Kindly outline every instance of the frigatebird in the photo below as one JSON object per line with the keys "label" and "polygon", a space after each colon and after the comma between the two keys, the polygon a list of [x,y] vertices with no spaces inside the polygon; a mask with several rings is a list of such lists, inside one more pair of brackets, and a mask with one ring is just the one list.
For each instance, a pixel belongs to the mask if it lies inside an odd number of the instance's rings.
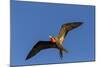
{"label": "frigatebird", "polygon": [[50,41],[38,41],[28,54],[26,58],[26,60],[27,60],[34,56],[42,50],[50,48],[55,48],[59,50],[60,56],[62,60],[63,54],[63,52],[66,52],[67,54],[68,50],[64,49],[62,45],[62,43],[63,43],[65,38],[69,31],[70,31],[78,27],[83,23],[81,22],[72,22],[70,23],[66,23],[62,25],[59,33],[58,36],[54,37],[55,36],[48,36],[50,37]]}

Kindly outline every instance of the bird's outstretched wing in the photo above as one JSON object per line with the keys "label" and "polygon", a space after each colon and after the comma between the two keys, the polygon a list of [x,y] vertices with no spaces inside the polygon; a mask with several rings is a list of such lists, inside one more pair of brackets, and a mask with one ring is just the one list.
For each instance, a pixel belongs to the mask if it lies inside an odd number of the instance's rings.
{"label": "bird's outstretched wing", "polygon": [[34,56],[39,52],[44,49],[53,48],[57,48],[56,44],[49,41],[39,41],[39,43],[38,41],[34,47],[33,45],[33,47],[27,56],[26,59],[27,60]]}
{"label": "bird's outstretched wing", "polygon": [[62,25],[59,33],[58,36],[59,40],[61,37],[64,37],[64,39],[69,31],[78,27],[83,23],[81,22],[73,22],[71,23],[66,23]]}

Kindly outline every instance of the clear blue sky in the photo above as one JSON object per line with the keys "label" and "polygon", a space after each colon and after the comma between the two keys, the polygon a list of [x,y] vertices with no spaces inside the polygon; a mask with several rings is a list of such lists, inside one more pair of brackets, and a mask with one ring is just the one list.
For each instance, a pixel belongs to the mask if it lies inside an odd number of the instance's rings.
{"label": "clear blue sky", "polygon": [[[91,61],[95,59],[94,56],[95,52],[94,51],[94,24],[95,20],[94,17],[95,15],[94,10],[94,6],[90,6],[74,5],[55,4],[44,3],[40,3],[32,2],[34,3],[28,2],[15,2],[15,1],[11,3],[11,65],[21,65],[38,64],[42,64],[57,63],[70,62],[87,61]],[[62,24],[70,22],[74,22],[72,21],[79,21],[83,22],[83,25],[69,32],[69,33],[65,39],[63,46],[70,52],[68,53],[64,53],[64,56],[62,60],[60,59],[58,50],[56,49],[47,49],[42,51],[35,56],[29,60],[25,61],[25,59],[28,53],[35,44],[40,40],[49,40],[49,35],[53,35],[54,36],[58,35],[60,27]]]}

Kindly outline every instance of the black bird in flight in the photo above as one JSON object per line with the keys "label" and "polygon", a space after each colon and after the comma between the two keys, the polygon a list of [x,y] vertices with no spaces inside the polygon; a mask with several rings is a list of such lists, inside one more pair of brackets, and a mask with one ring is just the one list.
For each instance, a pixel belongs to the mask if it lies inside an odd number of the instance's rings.
{"label": "black bird in flight", "polygon": [[63,54],[63,52],[69,52],[67,50],[63,48],[62,44],[65,38],[69,31],[70,31],[78,27],[83,23],[81,22],[73,22],[71,23],[66,23],[62,25],[59,33],[58,36],[55,37],[51,36],[50,37],[50,41],[38,41],[28,54],[26,58],[26,60],[27,60],[34,56],[42,50],[50,48],[55,48],[59,50],[60,56],[62,60]]}

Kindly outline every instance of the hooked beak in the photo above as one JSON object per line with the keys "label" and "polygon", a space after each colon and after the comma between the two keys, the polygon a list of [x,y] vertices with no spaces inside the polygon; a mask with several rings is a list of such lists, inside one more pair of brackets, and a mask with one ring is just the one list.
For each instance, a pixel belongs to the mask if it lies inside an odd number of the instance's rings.
{"label": "hooked beak", "polygon": [[49,38],[52,38],[51,34],[50,36],[49,34]]}

